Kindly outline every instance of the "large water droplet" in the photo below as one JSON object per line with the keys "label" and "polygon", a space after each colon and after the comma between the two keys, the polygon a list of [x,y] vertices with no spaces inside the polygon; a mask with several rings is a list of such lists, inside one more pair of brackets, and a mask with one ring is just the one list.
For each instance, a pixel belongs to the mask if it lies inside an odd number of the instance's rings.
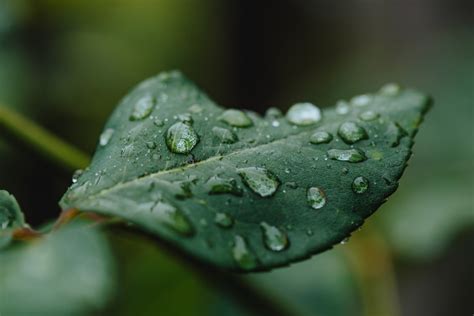
{"label": "large water droplet", "polygon": [[213,126],[212,131],[215,137],[219,139],[221,143],[227,144],[231,144],[236,142],[238,139],[237,135],[233,132],[225,128],[218,127],[214,127]]}
{"label": "large water droplet", "polygon": [[260,225],[262,230],[264,243],[267,248],[273,251],[278,252],[283,250],[287,248],[289,243],[287,235],[282,231],[276,227],[268,224],[263,221]]}
{"label": "large water droplet", "polygon": [[352,185],[352,188],[355,193],[360,194],[366,192],[369,186],[369,181],[365,178],[361,176],[354,178]]}
{"label": "large water droplet", "polygon": [[379,115],[377,112],[370,110],[364,112],[359,115],[359,118],[364,121],[371,121],[376,119],[380,116]]}
{"label": "large water droplet", "polygon": [[72,176],[72,183],[77,183],[79,179],[82,175],[84,172],[84,170],[80,169],[76,170],[75,170]]}
{"label": "large water droplet", "polygon": [[340,115],[344,115],[349,113],[350,111],[350,107],[348,102],[343,100],[339,100],[336,104],[336,113]]}
{"label": "large water droplet", "polygon": [[179,122],[174,124],[167,130],[165,140],[166,138],[166,143],[170,151],[174,153],[182,154],[186,154],[192,151],[192,150],[199,141],[199,137],[190,125]]}
{"label": "large water droplet", "polygon": [[262,197],[269,197],[275,193],[280,183],[277,177],[267,169],[258,167],[250,167],[246,168],[242,168],[237,170],[243,181],[251,190]]}
{"label": "large water droplet", "polygon": [[233,109],[229,109],[225,111],[218,117],[219,120],[224,122],[232,126],[239,127],[248,127],[253,125],[253,123],[249,116],[247,114],[240,110]]}
{"label": "large water droplet", "polygon": [[312,208],[317,209],[321,209],[326,203],[326,197],[324,191],[317,187],[310,187],[307,191],[307,200],[310,204]]}
{"label": "large water droplet", "polygon": [[318,107],[311,103],[298,103],[291,106],[286,115],[288,121],[296,125],[300,125],[302,126],[314,124],[320,121],[322,117],[321,111]]}
{"label": "large water droplet", "polygon": [[148,95],[139,99],[135,104],[131,113],[130,118],[131,121],[143,120],[144,119],[150,115],[153,109],[155,102],[154,98],[150,95]]}
{"label": "large water droplet", "polygon": [[206,186],[207,186],[209,190],[209,194],[223,194],[227,193],[232,194],[238,196],[242,196],[243,190],[237,185],[237,181],[233,178],[227,179],[220,178],[219,176],[213,176],[206,182]]}
{"label": "large water droplet", "polygon": [[108,128],[104,130],[100,136],[99,140],[99,144],[102,146],[106,146],[108,144],[112,137],[115,131],[115,130],[111,128]]}
{"label": "large water droplet", "polygon": [[255,256],[250,251],[244,238],[239,235],[234,236],[234,244],[232,250],[232,254],[234,259],[240,268],[245,270],[249,270],[254,269],[257,265],[257,260]]}
{"label": "large water droplet", "polygon": [[381,95],[392,96],[394,96],[400,93],[401,89],[401,88],[398,84],[394,83],[388,83],[381,87],[380,92]]}
{"label": "large water droplet", "polygon": [[312,144],[316,144],[329,143],[333,138],[333,136],[329,133],[325,131],[317,131],[310,136],[310,141]]}
{"label": "large water droplet", "polygon": [[193,235],[194,231],[193,227],[182,211],[168,203],[159,201],[156,205],[155,204],[151,210],[153,214],[160,222],[169,227],[178,233],[182,235],[188,236]]}
{"label": "large water droplet", "polygon": [[353,106],[365,106],[371,103],[373,99],[373,97],[372,96],[368,94],[363,94],[365,95],[359,95],[352,98],[351,101],[350,101]]}
{"label": "large water droplet", "polygon": [[225,228],[229,228],[233,226],[234,221],[232,217],[226,213],[220,212],[218,213],[216,213],[214,220],[215,223],[219,226]]}
{"label": "large water droplet", "polygon": [[352,144],[364,139],[367,139],[368,137],[366,130],[355,122],[349,121],[348,121],[341,124],[338,130],[338,134],[344,142],[348,144]]}
{"label": "large water droplet", "polygon": [[340,161],[351,162],[355,163],[364,161],[367,159],[365,154],[362,150],[358,149],[349,149],[345,150],[337,149],[331,149],[327,151],[327,156],[331,159]]}

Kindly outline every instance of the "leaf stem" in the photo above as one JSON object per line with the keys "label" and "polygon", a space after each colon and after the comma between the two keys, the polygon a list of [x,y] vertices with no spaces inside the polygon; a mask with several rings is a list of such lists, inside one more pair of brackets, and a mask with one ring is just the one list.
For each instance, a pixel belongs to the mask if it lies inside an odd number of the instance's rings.
{"label": "leaf stem", "polygon": [[30,147],[41,155],[54,161],[69,170],[84,168],[89,164],[89,157],[81,151],[67,143],[30,120],[0,104],[0,132],[21,143]]}
{"label": "leaf stem", "polygon": [[400,307],[392,254],[391,251],[384,238],[375,228],[373,223],[366,223],[365,229],[359,233],[353,236],[348,244],[344,249],[354,274],[357,280],[363,305],[363,311],[362,315],[369,316],[396,316],[400,315]]}

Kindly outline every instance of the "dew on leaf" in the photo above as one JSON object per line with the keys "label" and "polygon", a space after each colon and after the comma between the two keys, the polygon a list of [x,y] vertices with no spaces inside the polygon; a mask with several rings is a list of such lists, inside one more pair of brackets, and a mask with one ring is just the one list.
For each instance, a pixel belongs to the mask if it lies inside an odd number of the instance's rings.
{"label": "dew on leaf", "polygon": [[281,251],[287,248],[289,243],[287,235],[282,231],[276,227],[268,224],[264,222],[260,223],[263,234],[263,238],[265,246],[270,250],[277,252]]}
{"label": "dew on leaf", "polygon": [[108,144],[112,137],[115,131],[115,130],[111,128],[106,128],[102,133],[99,138],[99,143],[101,146],[105,146]]}
{"label": "dew on leaf", "polygon": [[385,135],[388,143],[391,147],[395,147],[399,145],[401,138],[407,135],[407,133],[398,123],[394,122],[390,122],[388,125]]}
{"label": "dew on leaf", "polygon": [[321,110],[318,107],[311,103],[306,102],[304,103],[297,103],[291,106],[286,115],[286,119],[293,124],[303,126],[315,124],[321,120],[322,116]]}
{"label": "dew on leaf", "polygon": [[129,118],[131,121],[135,121],[142,120],[149,116],[151,113],[153,109],[155,102],[154,98],[150,95],[146,95],[138,100],[135,104],[133,108],[132,112]]}
{"label": "dew on leaf", "polygon": [[270,118],[272,119],[279,118],[283,116],[283,114],[280,109],[279,109],[275,107],[271,107],[266,110],[265,115],[266,118]]}
{"label": "dew on leaf", "polygon": [[185,154],[190,153],[195,146],[199,142],[199,137],[191,126],[180,122],[174,124],[167,130],[165,139],[168,147],[171,152],[181,154]]}
{"label": "dew on leaf", "polygon": [[355,163],[365,161],[367,158],[365,154],[362,150],[353,148],[354,149],[348,149],[344,150],[340,149],[331,149],[327,151],[327,154],[330,159],[335,160]]}
{"label": "dew on leaf", "polygon": [[154,125],[160,127],[164,125],[164,122],[163,121],[159,119],[156,119],[153,121]]}
{"label": "dew on leaf", "polygon": [[243,191],[238,185],[236,180],[232,178],[228,179],[224,179],[219,177],[220,176],[212,176],[206,183],[207,188],[208,186],[208,193],[212,195],[213,194],[226,194],[226,193],[235,195],[236,196],[242,196]]}
{"label": "dew on leaf", "polygon": [[215,224],[221,227],[225,228],[229,228],[233,226],[234,221],[232,217],[228,214],[223,212],[217,212],[214,219]]}
{"label": "dew on leaf", "polygon": [[4,230],[11,226],[14,221],[14,217],[11,213],[8,208],[0,206],[0,229]]}
{"label": "dew on leaf", "polygon": [[367,110],[369,111],[362,112],[359,116],[360,119],[364,121],[371,121],[376,119],[380,116],[379,115],[377,112],[371,110]]}
{"label": "dew on leaf", "polygon": [[191,124],[193,123],[193,119],[190,113],[182,113],[184,114],[180,114],[177,116],[178,120],[182,122],[187,124]]}
{"label": "dew on leaf", "polygon": [[250,251],[244,238],[237,234],[234,238],[234,243],[232,249],[232,254],[235,261],[241,269],[248,270],[254,269],[257,265],[257,260],[254,254]]}
{"label": "dew on leaf", "polygon": [[165,202],[160,201],[156,205],[155,204],[151,210],[154,216],[162,223],[176,232],[180,234],[185,236],[189,236],[194,234],[194,229],[193,227],[183,212],[174,206]]}
{"label": "dew on leaf", "polygon": [[240,110],[233,109],[229,109],[225,111],[218,117],[218,120],[222,121],[232,126],[237,127],[249,127],[253,125],[253,123],[249,116],[247,114]]}
{"label": "dew on leaf", "polygon": [[350,107],[348,102],[343,100],[339,100],[336,104],[336,113],[340,115],[344,115],[349,113],[350,111]]}
{"label": "dew on leaf", "polygon": [[77,183],[79,179],[82,175],[84,172],[84,170],[80,169],[76,169],[78,170],[75,170],[72,176],[72,183]]}
{"label": "dew on leaf", "polygon": [[212,128],[212,131],[215,137],[222,143],[226,144],[230,144],[234,143],[239,140],[238,139],[237,135],[229,129],[218,127],[217,126]]}
{"label": "dew on leaf", "polygon": [[307,191],[307,200],[311,207],[315,209],[321,209],[326,203],[326,197],[324,191],[317,187],[310,187]]}
{"label": "dew on leaf", "polygon": [[352,189],[355,193],[360,194],[366,192],[369,186],[369,182],[365,177],[359,176],[353,180],[352,187]]}
{"label": "dew on leaf", "polygon": [[389,96],[393,96],[397,95],[401,91],[401,87],[398,84],[394,83],[388,83],[381,87],[380,92],[381,95]]}
{"label": "dew on leaf", "polygon": [[348,121],[341,124],[338,130],[338,134],[345,143],[349,144],[353,144],[359,141],[364,139],[368,139],[368,135],[365,129],[356,123],[357,122]]}
{"label": "dew on leaf", "polygon": [[251,190],[257,194],[262,197],[269,197],[275,193],[280,183],[277,177],[267,169],[259,167],[249,167],[247,168],[241,168],[237,170],[243,181]]}
{"label": "dew on leaf", "polygon": [[192,105],[187,109],[192,113],[199,113],[203,111],[203,108],[198,104],[194,104]]}
{"label": "dew on leaf", "polygon": [[148,141],[150,142],[146,142],[146,147],[149,149],[155,149],[157,146],[156,142],[152,141]]}
{"label": "dew on leaf", "polygon": [[329,143],[333,138],[333,136],[329,133],[325,131],[315,131],[310,137],[310,143],[315,144]]}
{"label": "dew on leaf", "polygon": [[350,102],[353,106],[359,107],[361,106],[365,106],[371,103],[373,99],[373,98],[371,95],[367,94],[362,94],[364,95],[359,95],[352,98]]}

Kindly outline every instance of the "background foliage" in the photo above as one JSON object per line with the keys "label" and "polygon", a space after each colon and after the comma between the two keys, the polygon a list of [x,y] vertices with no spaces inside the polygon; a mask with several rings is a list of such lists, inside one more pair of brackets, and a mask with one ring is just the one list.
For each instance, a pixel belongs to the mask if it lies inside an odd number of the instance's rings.
{"label": "background foliage", "polygon": [[[0,5],[0,100],[92,154],[105,120],[120,98],[135,83],[160,71],[178,68],[195,81],[219,103],[263,112],[270,105],[285,110],[294,102],[306,99],[324,107],[363,91],[370,91],[388,81],[395,81],[433,93],[435,105],[418,137],[414,155],[399,190],[349,243],[308,261],[269,273],[249,276],[278,299],[303,314],[316,315],[363,314],[361,292],[347,255],[369,229],[382,231],[394,255],[400,307],[403,315],[472,314],[473,272],[474,221],[473,198],[473,136],[474,32],[473,5],[471,1],[428,0],[371,2],[356,0],[341,2],[309,1],[258,1],[125,0],[71,1],[49,0],[1,0]],[[167,308],[166,315],[245,314],[232,300],[206,284],[185,264],[163,253],[151,244],[136,237],[111,236],[109,241],[119,259],[117,275],[123,285],[113,295],[108,308],[118,313],[145,315],[159,308]],[[42,159],[15,143],[9,143],[0,135],[0,187],[9,190],[19,201],[28,220],[35,225],[44,224],[59,214],[57,202],[70,182],[70,174]],[[378,267],[376,261],[366,269]]]}

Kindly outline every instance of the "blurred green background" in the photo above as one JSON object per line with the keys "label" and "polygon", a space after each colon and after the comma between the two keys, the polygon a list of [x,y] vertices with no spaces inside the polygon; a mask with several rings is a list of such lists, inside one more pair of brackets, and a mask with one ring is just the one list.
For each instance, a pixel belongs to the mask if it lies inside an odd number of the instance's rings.
{"label": "blurred green background", "polygon": [[[474,311],[474,112],[474,2],[470,0],[373,0],[321,1],[123,0],[0,0],[0,102],[37,122],[92,155],[103,125],[118,101],[136,83],[161,71],[179,68],[220,104],[251,109],[261,113],[270,105],[286,110],[293,102],[308,100],[322,107],[331,106],[339,99],[378,89],[384,83],[393,81],[430,93],[436,102],[417,138],[413,156],[398,191],[350,242],[307,261],[271,272],[245,277],[266,290],[277,300],[304,315],[367,315],[364,291],[349,253],[354,252],[367,230],[381,234],[390,252],[390,262],[394,264],[396,288],[392,300],[401,315],[471,315]],[[117,263],[119,286],[103,313],[117,315],[245,315],[249,313],[228,295],[220,293],[181,262],[163,253],[149,242],[131,236],[109,237]],[[0,135],[0,187],[13,193],[22,205],[29,223],[40,226],[59,215],[57,202],[71,182],[71,172],[60,168]],[[376,269],[379,263],[369,252],[363,264],[366,270]]]}

